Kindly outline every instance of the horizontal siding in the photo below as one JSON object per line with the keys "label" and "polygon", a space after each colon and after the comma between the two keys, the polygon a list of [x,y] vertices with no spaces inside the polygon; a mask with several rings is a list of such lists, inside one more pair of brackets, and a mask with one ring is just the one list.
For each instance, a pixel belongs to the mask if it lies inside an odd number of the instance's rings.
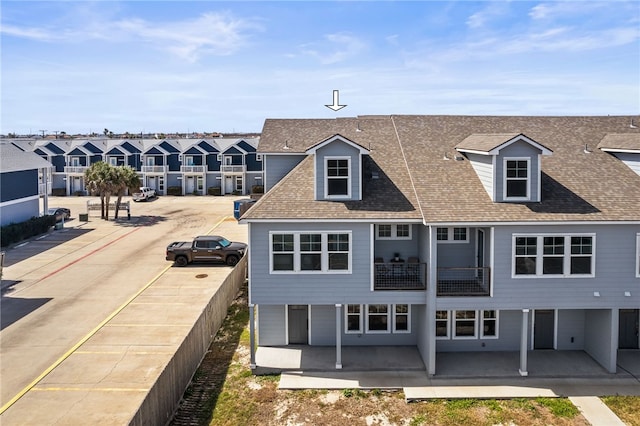
{"label": "horizontal siding", "polygon": [[[271,224],[255,223],[251,224],[250,242],[251,276],[250,274],[251,303],[260,304],[323,304],[374,303],[414,303],[425,300],[425,292],[397,291],[399,292],[371,291],[371,225],[367,224],[331,223],[327,224],[318,222],[294,224],[278,223]],[[269,231],[348,231],[352,230],[352,274],[269,274]]]}
{"label": "horizontal siding", "polygon": [[1,206],[0,222],[0,226],[7,225],[13,223],[20,223],[26,221],[31,218],[39,216],[39,200],[36,196],[19,202],[7,204]]}
{"label": "horizontal siding", "polygon": [[540,175],[539,158],[540,150],[523,141],[519,141],[512,144],[502,150],[496,159],[496,201],[500,202],[504,200],[503,194],[504,182],[504,157],[513,157],[530,158],[530,181],[529,179],[531,201],[539,201],[539,194],[538,190]]}
{"label": "horizontal siding", "polygon": [[360,154],[358,150],[352,146],[340,141],[335,141],[323,147],[317,151],[315,159],[316,177],[316,194],[317,199],[324,199],[325,169],[325,157],[329,156],[350,157],[351,195],[351,199],[355,200],[360,199],[360,163]]}
{"label": "horizontal siding", "polygon": [[492,161],[494,157],[490,156],[474,154],[467,154],[471,164],[487,193],[492,200],[494,199],[494,173]]}
{"label": "horizontal siding", "polygon": [[280,155],[272,154],[266,155],[263,156],[263,163],[265,178],[265,192],[273,187],[305,158],[305,155]]}
{"label": "horizontal siding", "polygon": [[35,169],[2,173],[0,177],[0,202],[2,203],[38,195],[38,170],[34,168]]}
{"label": "horizontal siding", "polygon": [[615,153],[614,155],[630,168],[637,174],[640,175],[640,154],[624,153]]}
{"label": "horizontal siding", "polygon": [[[519,350],[521,338],[522,316],[522,311],[517,311],[501,310],[499,313],[499,330],[497,339],[479,338],[482,325],[478,318],[478,338],[470,339],[440,339],[436,340],[436,350],[439,352],[480,351],[512,351]],[[452,337],[454,324],[450,322],[450,334]],[[529,320],[529,326],[531,326],[531,320]]]}
{"label": "horizontal siding", "polygon": [[331,346],[336,344],[336,310],[335,305],[313,305],[311,308],[311,323],[310,344],[318,346]]}
{"label": "horizontal siding", "polygon": [[277,346],[286,344],[285,310],[285,306],[281,305],[261,305],[257,307],[257,323],[258,345],[263,346]]}
{"label": "horizontal siding", "polygon": [[585,310],[558,310],[557,315],[558,315],[557,340],[557,350],[580,350],[584,349],[585,327]]}

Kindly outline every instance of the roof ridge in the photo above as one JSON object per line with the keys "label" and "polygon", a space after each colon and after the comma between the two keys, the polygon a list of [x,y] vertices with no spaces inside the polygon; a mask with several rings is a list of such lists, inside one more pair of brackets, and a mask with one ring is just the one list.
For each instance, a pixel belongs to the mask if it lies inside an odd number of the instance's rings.
{"label": "roof ridge", "polygon": [[414,181],[413,176],[409,167],[406,156],[396,125],[393,114],[390,117],[396,137],[402,156],[410,181],[412,189],[414,193],[420,214],[423,224],[427,222],[422,208],[421,201],[416,189]]}

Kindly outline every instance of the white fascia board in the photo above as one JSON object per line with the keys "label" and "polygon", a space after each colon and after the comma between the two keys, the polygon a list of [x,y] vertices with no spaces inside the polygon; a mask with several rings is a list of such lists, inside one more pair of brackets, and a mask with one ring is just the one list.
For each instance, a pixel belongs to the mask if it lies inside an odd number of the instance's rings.
{"label": "white fascia board", "polygon": [[640,154],[640,150],[628,149],[607,148],[606,148],[601,148],[599,149],[605,152],[622,153]]}
{"label": "white fascia board", "polygon": [[493,154],[490,152],[484,151],[480,151],[462,148],[454,148],[459,152],[468,153],[487,156],[491,155],[495,156],[497,154]]}
{"label": "white fascia board", "polygon": [[640,225],[640,221],[632,220],[634,221],[568,221],[564,222],[554,221],[524,221],[510,222],[506,221],[496,222],[427,222],[425,226],[444,227],[454,226],[457,227],[475,227],[498,226],[545,226],[590,225]]}
{"label": "white fascia board", "polygon": [[305,151],[308,154],[313,154],[319,149],[327,145],[336,141],[339,141],[351,146],[359,151],[360,155],[361,154],[369,155],[369,150],[344,137],[339,134],[336,134],[324,140],[319,143],[314,145]]}
{"label": "white fascia board", "polygon": [[239,223],[368,223],[366,224],[375,223],[410,223],[421,224],[423,223],[421,219],[375,219],[370,219],[241,219]]}
{"label": "white fascia board", "polygon": [[499,151],[503,149],[516,142],[521,140],[541,150],[541,155],[551,155],[552,151],[549,149],[529,138],[522,134],[521,134],[507,141],[495,148],[490,151],[490,155],[498,155]]}

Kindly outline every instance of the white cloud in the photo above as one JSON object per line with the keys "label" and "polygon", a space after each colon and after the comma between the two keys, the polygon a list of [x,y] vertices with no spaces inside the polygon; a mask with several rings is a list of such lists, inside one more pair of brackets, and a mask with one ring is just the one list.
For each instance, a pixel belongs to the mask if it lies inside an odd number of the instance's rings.
{"label": "white cloud", "polygon": [[473,14],[467,19],[466,23],[469,28],[475,29],[483,27],[491,20],[504,16],[509,12],[509,3],[507,2],[492,1],[487,3],[489,5],[482,10]]}
{"label": "white cloud", "polygon": [[9,25],[2,25],[0,32],[4,35],[29,39],[44,42],[56,42],[79,43],[89,40],[99,40],[120,43],[132,43],[139,42],[150,45],[159,50],[164,50],[193,63],[203,56],[213,55],[217,56],[232,54],[247,44],[250,33],[263,30],[257,20],[236,18],[227,13],[217,13],[209,12],[201,15],[197,18],[171,22],[153,22],[137,18],[95,22],[83,22],[82,28],[46,28],[20,27]]}
{"label": "white cloud", "polygon": [[354,36],[346,33],[336,33],[332,34],[328,34],[324,36],[325,42],[321,42],[306,44],[301,47],[304,54],[317,58],[323,64],[333,64],[344,61],[357,55],[364,51],[368,45],[365,42]]}

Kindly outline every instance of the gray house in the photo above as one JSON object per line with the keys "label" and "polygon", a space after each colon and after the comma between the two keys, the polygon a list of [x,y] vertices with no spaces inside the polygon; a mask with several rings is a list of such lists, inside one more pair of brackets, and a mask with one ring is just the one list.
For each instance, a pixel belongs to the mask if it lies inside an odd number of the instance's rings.
{"label": "gray house", "polygon": [[52,164],[42,158],[33,152],[24,150],[14,143],[0,142],[0,225],[23,222],[33,217],[40,216],[40,197],[45,196],[44,207],[46,211],[46,190]]}
{"label": "gray house", "polygon": [[[429,374],[436,374],[436,359],[440,351],[512,351],[520,353],[520,375],[527,375],[527,353],[531,350],[583,350],[609,372],[615,372],[618,349],[639,348],[640,294],[640,177],[633,169],[640,160],[640,131],[633,124],[639,117],[494,117],[472,116],[361,116],[357,118],[266,120],[258,151],[262,156],[266,194],[241,218],[249,227],[249,287],[252,339],[260,346],[317,345],[335,347],[335,368],[341,368],[342,346],[413,346],[418,349]],[[599,147],[607,148],[626,149],[624,158]]]}

